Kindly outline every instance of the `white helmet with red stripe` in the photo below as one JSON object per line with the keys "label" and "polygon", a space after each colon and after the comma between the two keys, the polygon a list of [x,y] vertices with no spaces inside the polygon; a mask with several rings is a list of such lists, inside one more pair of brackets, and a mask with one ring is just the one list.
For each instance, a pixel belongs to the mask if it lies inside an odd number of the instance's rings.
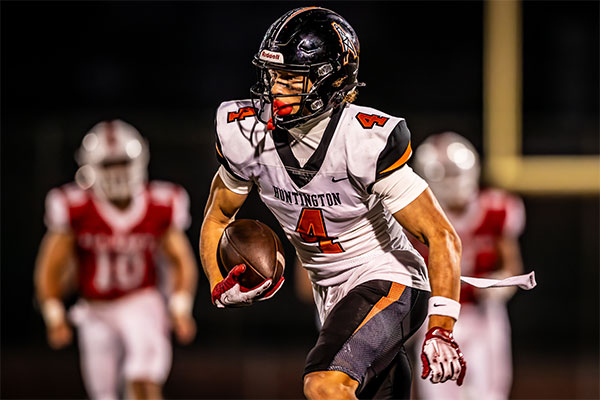
{"label": "white helmet with red stripe", "polygon": [[147,169],[149,158],[148,143],[133,126],[120,120],[103,121],[95,125],[84,137],[81,146],[76,153],[75,157],[80,167],[76,174],[75,180],[81,187],[86,188],[92,187],[97,195],[112,201],[127,200],[144,189],[147,179]]}
{"label": "white helmet with red stripe", "polygon": [[433,192],[444,208],[460,208],[465,206],[477,193],[479,189],[480,165],[478,153],[472,144],[465,138],[454,132],[446,132],[429,136],[415,151],[414,164],[415,171],[425,179]]}

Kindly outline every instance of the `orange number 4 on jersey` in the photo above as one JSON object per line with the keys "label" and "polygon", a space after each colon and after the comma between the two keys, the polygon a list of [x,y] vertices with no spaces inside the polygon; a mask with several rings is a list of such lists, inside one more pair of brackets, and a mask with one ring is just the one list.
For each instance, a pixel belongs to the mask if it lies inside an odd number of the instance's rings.
{"label": "orange number 4 on jersey", "polygon": [[229,112],[228,115],[228,123],[238,120],[243,120],[248,117],[256,115],[256,110],[252,107],[242,107],[244,108],[240,108],[237,112]]}
{"label": "orange number 4 on jersey", "polygon": [[389,118],[375,115],[373,114],[358,113],[356,116],[357,119],[363,128],[367,129],[371,129],[375,124],[381,127],[383,127]]}
{"label": "orange number 4 on jersey", "polygon": [[319,242],[319,249],[324,253],[340,253],[344,251],[339,243],[333,243],[333,240],[338,239],[334,237],[332,238],[327,236],[324,220],[321,209],[303,208],[300,215],[296,229],[300,234],[303,240],[310,243]]}

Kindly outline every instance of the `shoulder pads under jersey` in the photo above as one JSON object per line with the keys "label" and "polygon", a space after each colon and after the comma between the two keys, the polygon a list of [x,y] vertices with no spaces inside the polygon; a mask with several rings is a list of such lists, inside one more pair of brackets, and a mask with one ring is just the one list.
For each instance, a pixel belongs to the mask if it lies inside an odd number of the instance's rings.
{"label": "shoulder pads under jersey", "polygon": [[51,189],[48,193],[45,200],[45,209],[44,222],[49,230],[60,232],[65,232],[70,230],[71,226],[71,209],[74,207],[79,207],[85,204],[89,199],[89,193],[74,183],[69,183],[57,188]]}
{"label": "shoulder pads under jersey", "polygon": [[350,138],[354,149],[352,157],[358,163],[368,167],[364,182],[368,187],[377,180],[390,174],[405,165],[412,153],[410,142],[410,132],[403,118],[395,117],[372,108],[359,106],[351,104],[346,109],[346,121],[354,137]]}
{"label": "shoulder pads under jersey", "polygon": [[166,181],[151,181],[148,186],[148,191],[150,198],[153,203],[172,208],[171,217],[171,225],[175,228],[181,230],[187,229],[191,223],[190,206],[189,196],[187,192],[182,186]]}
{"label": "shoulder pads under jersey", "polygon": [[215,118],[215,127],[216,137],[215,142],[217,159],[232,175],[241,180],[246,181],[251,179],[244,171],[248,165],[253,162],[255,155],[255,150],[264,140],[267,132],[265,125],[260,122],[256,117],[257,110],[253,107],[251,100],[238,100],[221,103],[218,109]]}
{"label": "shoulder pads under jersey", "polygon": [[479,203],[486,213],[502,212],[504,215],[502,222],[502,226],[498,229],[505,235],[516,237],[522,234],[525,226],[525,221],[526,217],[524,204],[521,198],[517,196],[500,189],[485,189],[480,192],[479,199]]}

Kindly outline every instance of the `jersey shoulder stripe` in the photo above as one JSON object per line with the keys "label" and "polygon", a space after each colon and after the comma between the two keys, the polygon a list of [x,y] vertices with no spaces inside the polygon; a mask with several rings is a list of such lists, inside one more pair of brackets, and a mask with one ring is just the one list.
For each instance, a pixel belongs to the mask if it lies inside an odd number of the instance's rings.
{"label": "jersey shoulder stripe", "polygon": [[170,209],[170,225],[179,230],[186,230],[189,226],[191,222],[189,196],[186,190],[181,186],[172,182],[162,181],[151,181],[148,186],[148,190],[152,204],[153,203]]}
{"label": "jersey shoulder stripe", "polygon": [[412,153],[410,136],[410,132],[407,127],[405,120],[400,120],[395,126],[389,135],[385,147],[378,156],[376,172],[376,179],[379,179],[388,175],[406,164]]}

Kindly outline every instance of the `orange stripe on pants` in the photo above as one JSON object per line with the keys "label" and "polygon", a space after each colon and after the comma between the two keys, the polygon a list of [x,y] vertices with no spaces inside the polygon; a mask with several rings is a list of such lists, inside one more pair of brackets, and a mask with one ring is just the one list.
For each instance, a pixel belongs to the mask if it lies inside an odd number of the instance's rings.
{"label": "orange stripe on pants", "polygon": [[372,318],[380,312],[399,299],[403,292],[406,286],[395,282],[392,282],[390,289],[386,297],[382,297],[372,308],[364,319],[361,323],[355,330],[353,333],[355,333],[365,324]]}

